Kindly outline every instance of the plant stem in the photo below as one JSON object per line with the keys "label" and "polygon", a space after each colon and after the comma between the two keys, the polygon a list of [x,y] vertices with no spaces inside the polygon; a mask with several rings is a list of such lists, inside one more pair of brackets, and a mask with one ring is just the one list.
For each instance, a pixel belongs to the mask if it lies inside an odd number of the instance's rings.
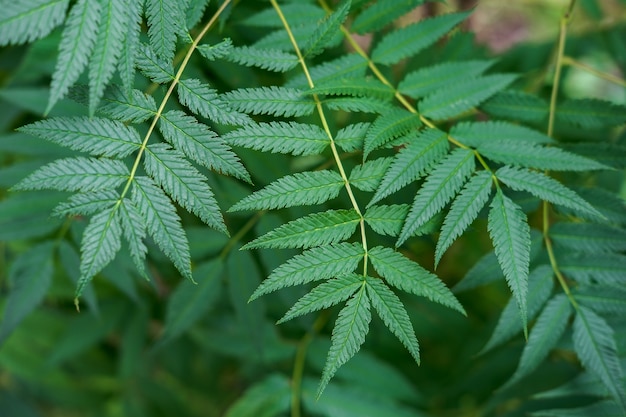
{"label": "plant stem", "polygon": [[600,78],[626,88],[626,80],[616,76],[595,69],[572,58],[568,56],[563,56],[562,61],[563,65],[569,65],[583,70]]}

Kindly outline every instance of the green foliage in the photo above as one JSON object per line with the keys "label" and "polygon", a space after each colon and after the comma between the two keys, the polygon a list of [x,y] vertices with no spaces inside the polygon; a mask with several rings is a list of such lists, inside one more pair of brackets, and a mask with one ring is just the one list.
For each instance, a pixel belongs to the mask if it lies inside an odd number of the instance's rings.
{"label": "green foliage", "polygon": [[189,416],[193,415],[260,416],[410,416],[625,415],[626,207],[624,200],[625,104],[602,99],[575,78],[602,49],[610,65],[587,76],[623,85],[613,74],[624,74],[623,22],[587,25],[585,36],[572,35],[569,19],[602,19],[602,11],[594,1],[580,2],[591,18],[568,13],[558,23],[553,12],[524,23],[553,21],[567,47],[554,48],[554,38],[516,46],[505,53],[489,53],[465,30],[481,20],[481,8],[465,11],[421,0],[220,2],[180,0],[0,0],[0,100],[6,112],[0,115],[0,267],[0,356],[0,408],[16,415]]}

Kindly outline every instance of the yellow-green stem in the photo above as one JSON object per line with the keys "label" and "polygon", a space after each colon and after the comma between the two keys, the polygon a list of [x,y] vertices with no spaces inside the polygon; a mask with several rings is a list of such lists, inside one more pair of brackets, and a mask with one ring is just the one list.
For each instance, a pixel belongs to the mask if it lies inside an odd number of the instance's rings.
{"label": "yellow-green stem", "polygon": [[595,69],[572,58],[568,56],[563,56],[562,61],[563,65],[569,65],[583,70],[600,78],[623,87],[626,88],[626,80],[620,78],[611,74],[606,73]]}

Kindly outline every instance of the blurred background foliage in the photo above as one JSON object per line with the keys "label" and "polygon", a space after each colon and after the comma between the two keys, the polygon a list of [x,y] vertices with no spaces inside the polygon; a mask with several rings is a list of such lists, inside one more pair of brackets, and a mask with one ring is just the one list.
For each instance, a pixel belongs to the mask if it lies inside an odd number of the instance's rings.
{"label": "blurred background foliage", "polygon": [[[15,131],[18,127],[42,117],[48,99],[50,78],[54,69],[60,29],[29,46],[0,48],[0,311],[4,311],[7,293],[15,277],[28,272],[33,278],[33,292],[42,291],[43,303],[28,315],[11,334],[0,334],[0,415],[9,417],[64,416],[142,417],[177,416],[289,416],[291,374],[304,372],[302,402],[305,415],[334,417],[373,416],[521,416],[535,410],[589,404],[590,398],[550,391],[572,380],[581,370],[576,361],[558,351],[530,377],[508,390],[497,389],[515,370],[524,342],[521,336],[486,355],[476,355],[486,343],[510,294],[503,280],[457,294],[468,312],[467,318],[416,297],[403,297],[421,344],[423,362],[418,368],[408,353],[376,318],[362,351],[342,368],[318,402],[314,392],[328,349],[335,310],[307,316],[276,327],[275,323],[304,289],[286,289],[248,304],[247,298],[269,271],[295,253],[257,250],[254,254],[236,250],[246,240],[236,232],[252,220],[256,236],[284,222],[277,214],[232,214],[226,219],[234,239],[228,239],[181,212],[190,242],[198,286],[182,280],[169,262],[154,246],[149,249],[149,282],[138,276],[129,257],[123,253],[85,291],[80,315],[72,304],[79,262],[77,247],[86,220],[52,218],[49,213],[66,195],[59,192],[8,192],[8,188],[38,167],[65,154],[65,149]],[[553,52],[566,0],[480,0],[465,29],[476,34],[458,41],[462,49],[469,44],[468,56],[497,56],[499,70],[521,73],[524,82],[540,97],[549,98]],[[568,36],[566,54],[584,64],[623,79],[626,72],[626,0],[580,0]],[[436,273],[451,287],[468,273],[494,274],[493,268],[469,270],[491,247],[484,232],[486,219],[481,219],[448,251]],[[566,66],[561,94],[565,97],[598,97],[626,105],[626,90],[577,67]],[[197,63],[189,71],[204,72],[221,91],[262,82],[269,75],[234,65]],[[278,177],[280,164],[307,163],[306,159],[240,153],[261,186]],[[245,187],[231,178],[217,177],[211,183],[224,209],[248,193]],[[432,268],[435,239],[426,237],[412,241],[410,248],[424,266]],[[256,35],[236,25],[224,24],[221,32],[210,34],[207,43],[230,37],[238,44]],[[405,19],[474,6],[472,1],[449,2],[419,9]],[[626,196],[623,170],[600,175],[602,186]],[[86,109],[66,98],[56,105],[49,116],[87,114]],[[261,6],[242,1],[231,11],[234,22]],[[425,52],[407,64],[418,67],[430,58]],[[54,249],[39,246],[51,239],[55,242],[54,257],[41,257]],[[620,352],[626,352],[626,334],[616,335]],[[225,260],[223,267],[214,261],[217,256]]]}

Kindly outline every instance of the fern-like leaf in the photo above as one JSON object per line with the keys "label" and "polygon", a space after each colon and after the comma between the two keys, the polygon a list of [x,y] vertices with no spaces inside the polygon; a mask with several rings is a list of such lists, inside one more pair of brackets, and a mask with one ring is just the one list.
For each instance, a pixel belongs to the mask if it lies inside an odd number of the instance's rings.
{"label": "fern-like leaf", "polygon": [[472,178],[466,184],[452,204],[443,224],[435,253],[435,265],[437,265],[445,252],[450,246],[466,229],[475,219],[488,200],[491,193],[492,177],[490,173],[486,171],[481,171]]}
{"label": "fern-like leaf", "polygon": [[592,285],[582,285],[577,287],[574,292],[574,296],[576,301],[600,314],[609,314],[622,315],[626,314],[626,292],[623,288],[619,288],[615,286],[606,286],[594,284]]}
{"label": "fern-like leaf", "polygon": [[133,202],[129,199],[124,199],[121,203],[119,209],[120,220],[123,235],[128,244],[129,251],[132,259],[138,271],[145,277],[146,275],[144,263],[147,252],[147,248],[144,242],[146,235],[146,225],[139,211]]}
{"label": "fern-like leaf", "polygon": [[190,212],[195,214],[208,225],[224,233],[228,233],[213,193],[201,174],[178,152],[164,144],[153,144],[146,148],[144,163],[146,171],[173,199]]}
{"label": "fern-like leaf", "polygon": [[377,158],[377,159],[366,162],[353,168],[349,177],[349,181],[351,185],[360,190],[368,192],[372,192],[377,189],[385,173],[392,162],[392,158]]}
{"label": "fern-like leaf", "polygon": [[248,115],[233,110],[227,104],[218,97],[217,92],[206,84],[201,83],[198,79],[186,79],[180,81],[177,89],[180,102],[194,112],[206,117],[221,124],[234,125],[244,125],[252,122]]}
{"label": "fern-like leaf", "polygon": [[565,295],[559,294],[549,301],[538,318],[536,323],[532,329],[529,336],[528,342],[525,346],[517,369],[506,385],[509,386],[516,382],[536,369],[558,343],[566,328],[572,311],[571,304]]}
{"label": "fern-like leaf", "polygon": [[424,2],[424,0],[379,0],[371,5],[358,15],[351,26],[351,30],[361,34],[378,30],[391,23],[396,19]]}
{"label": "fern-like leaf", "polygon": [[337,172],[326,170],[320,171],[298,173],[278,179],[264,188],[246,197],[231,207],[228,211],[273,209],[303,205],[316,205],[337,197],[344,186],[343,180]]}
{"label": "fern-like leaf", "polygon": [[161,249],[171,260],[184,277],[192,280],[190,253],[188,241],[175,208],[165,193],[148,177],[136,176],[133,182],[132,200],[145,221],[147,231]]}
{"label": "fern-like leaf", "polygon": [[470,61],[448,62],[427,67],[408,73],[398,86],[398,91],[405,95],[414,98],[420,98],[446,87],[450,85],[456,85],[468,78],[473,78],[478,76],[494,64],[494,60],[474,60]]}
{"label": "fern-like leaf", "polygon": [[177,34],[181,33],[183,29],[184,16],[180,8],[181,1],[173,0],[146,0],[146,15],[148,23],[148,35],[151,46],[158,56],[168,62],[172,62],[175,54]]}
{"label": "fern-like leaf", "polygon": [[424,98],[419,104],[419,110],[423,115],[438,120],[450,118],[461,114],[478,105],[492,95],[501,90],[513,82],[516,76],[509,74],[492,74],[470,79],[466,79],[461,83],[447,86]]}
{"label": "fern-like leaf", "polygon": [[596,282],[606,285],[620,286],[623,285],[626,274],[626,255],[611,253],[572,253],[568,250],[564,255],[559,251],[557,255],[560,269],[570,278],[580,283],[589,284]]}
{"label": "fern-like leaf", "polygon": [[263,281],[250,297],[251,300],[285,287],[303,284],[315,281],[333,278],[353,272],[364,256],[363,248],[360,244],[343,242],[335,244],[313,248],[295,256],[274,270],[267,279]]}
{"label": "fern-like leaf", "polygon": [[224,140],[232,145],[244,147],[262,151],[268,151],[276,153],[290,153],[294,155],[316,155],[322,153],[326,147],[330,144],[330,140],[326,132],[316,125],[293,122],[271,122],[249,125],[230,132],[222,136]]}
{"label": "fern-like leaf", "polygon": [[597,210],[574,192],[557,181],[541,173],[521,168],[516,168],[508,166],[504,166],[497,170],[495,174],[498,179],[508,186],[515,190],[522,191],[526,191],[546,201],[572,209],[576,211],[594,215],[598,217],[603,217]]}
{"label": "fern-like leaf", "polygon": [[350,237],[354,232],[359,222],[360,218],[354,210],[330,210],[319,213],[314,213],[287,223],[244,245],[243,249],[268,248],[287,248],[294,247],[307,248],[326,245],[342,241]]}
{"label": "fern-like leaf", "polygon": [[495,249],[495,253],[506,280],[518,304],[525,334],[527,330],[527,305],[528,279],[530,259],[530,229],[525,215],[519,206],[498,190],[491,204],[488,219],[488,230]]}
{"label": "fern-like leaf", "polygon": [[447,14],[424,20],[420,22],[395,30],[384,37],[374,48],[371,55],[373,61],[377,63],[386,64],[394,64],[405,58],[413,55],[434,43],[469,16],[468,12]]}
{"label": "fern-like leaf", "polygon": [[87,64],[97,38],[97,31],[99,26],[100,12],[100,2],[91,0],[79,0],[72,8],[66,21],[66,25],[62,35],[57,62],[52,78],[50,96],[46,111],[47,114],[57,101],[64,97],[68,90],[76,81]]}
{"label": "fern-like leaf", "polygon": [[362,149],[365,135],[371,124],[362,122],[349,125],[339,130],[335,136],[334,142],[338,147],[347,152],[350,152]]}
{"label": "fern-like leaf", "polygon": [[626,230],[609,225],[584,223],[573,223],[559,222],[552,225],[549,232],[550,238],[558,245],[578,251],[591,253],[598,252],[626,251]]}
{"label": "fern-like leaf", "polygon": [[78,298],[89,281],[108,264],[114,259],[121,246],[121,236],[122,234],[119,215],[117,210],[106,210],[92,217],[84,232],[81,247],[81,258],[80,271],[81,275],[78,282],[76,290],[76,297]]}
{"label": "fern-like leaf", "polygon": [[153,97],[135,89],[131,89],[129,93],[123,91],[118,87],[113,85],[106,90],[102,98],[102,102],[98,110],[98,112],[126,123],[140,123],[147,120],[155,115],[157,110],[155,102]]}
{"label": "fern-like leaf", "polygon": [[341,41],[340,27],[347,17],[349,12],[351,3],[350,0],[343,0],[337,7],[337,9],[318,24],[316,29],[303,48],[303,58],[311,58],[323,52],[327,48],[335,45]]}
{"label": "fern-like leaf", "polygon": [[344,78],[335,77],[315,82],[315,87],[305,92],[305,94],[342,95],[377,98],[383,100],[390,100],[393,96],[394,92],[392,88],[376,79],[371,78],[353,77],[346,77]]}
{"label": "fern-like leaf", "polygon": [[456,194],[461,188],[467,179],[473,172],[475,168],[474,155],[471,150],[459,148],[453,151],[434,168],[416,195],[410,211],[406,219],[401,233],[396,244],[396,248],[406,241],[409,237],[413,236],[414,232],[422,226],[443,208]]}
{"label": "fern-like leaf", "polygon": [[128,28],[127,17],[127,10],[128,6],[124,0],[107,0],[102,3],[100,22],[98,30],[98,34],[95,42],[93,54],[89,64],[89,81],[90,95],[89,106],[90,114],[93,115],[96,109],[104,92],[106,86],[109,82],[122,51],[124,39]]}
{"label": "fern-like leaf", "polygon": [[137,65],[141,72],[155,83],[162,84],[168,83],[175,78],[174,70],[172,64],[169,62],[163,61],[148,45],[142,45],[137,52]]}
{"label": "fern-like leaf", "polygon": [[482,110],[491,115],[516,121],[520,120],[523,121],[536,123],[546,119],[549,111],[549,104],[543,99],[534,95],[522,91],[510,90],[506,90],[497,93],[490,98],[481,105]]}
{"label": "fern-like leaf", "polygon": [[408,314],[399,298],[379,279],[366,277],[367,291],[372,305],[385,324],[407,349],[413,357],[416,363],[420,363],[419,345]]}
{"label": "fern-like leaf", "polygon": [[21,1],[7,1],[2,4],[3,10],[0,19],[0,46],[29,43],[44,37],[49,34],[52,30],[63,22],[69,1],[70,0],[23,0]]}
{"label": "fern-like leaf", "polygon": [[227,38],[222,41],[216,44],[212,45],[206,44],[198,45],[197,49],[203,57],[210,61],[214,61],[226,57],[231,51],[233,46],[231,38]]}
{"label": "fern-like leaf", "polygon": [[286,72],[296,67],[298,63],[298,59],[296,55],[276,49],[270,49],[255,47],[242,46],[240,47],[233,47],[230,52],[225,58],[232,62],[251,67],[256,67],[270,71],[277,72]]}
{"label": "fern-like leaf", "polygon": [[325,106],[332,110],[337,110],[354,113],[359,113],[357,112],[380,114],[387,112],[390,106],[385,101],[381,101],[373,98],[365,97],[339,97],[329,98],[327,97],[321,101]]}
{"label": "fern-like leaf", "polygon": [[303,96],[300,89],[272,86],[267,87],[239,89],[226,93],[222,97],[230,106],[238,111],[254,115],[265,114],[274,116],[295,117],[309,115],[315,110],[315,102],[309,98]]}
{"label": "fern-like leaf", "polygon": [[489,121],[485,122],[464,122],[456,124],[450,131],[450,135],[464,144],[476,148],[486,143],[495,142],[503,139],[509,141],[519,143],[527,143],[532,145],[541,144],[549,144],[554,142],[551,138],[544,134],[532,129],[522,126],[500,121]]}
{"label": "fern-like leaf", "polygon": [[77,193],[73,195],[66,201],[56,206],[53,213],[58,216],[72,215],[77,216],[84,216],[91,215],[111,207],[119,200],[119,196],[117,192],[105,189],[97,191]]}
{"label": "fern-like leaf", "polygon": [[365,337],[369,330],[369,324],[371,319],[370,304],[367,294],[365,285],[362,285],[361,289],[356,292],[340,312],[335,324],[331,339],[331,345],[318,389],[317,394],[317,398],[321,395],[330,380],[334,375],[338,368],[345,363],[353,356],[357,353],[364,341]]}
{"label": "fern-like leaf", "polygon": [[421,126],[421,121],[418,115],[407,111],[403,109],[394,109],[378,117],[372,124],[366,134],[364,141],[364,160],[374,150],[386,144],[394,139],[407,133],[412,130]]}
{"label": "fern-like leaf", "polygon": [[22,127],[20,131],[42,138],[77,151],[87,152],[95,156],[116,157],[125,157],[137,150],[142,143],[138,133],[134,128],[125,126],[123,123],[103,118],[69,117],[42,120]]}
{"label": "fern-like leaf", "polygon": [[368,207],[365,213],[364,218],[365,222],[378,234],[397,237],[400,232],[410,208],[408,204],[401,204],[399,205],[376,205]]}
{"label": "fern-like leaf", "polygon": [[165,139],[178,150],[197,163],[210,169],[251,182],[250,176],[239,159],[223,140],[213,132],[205,125],[200,123],[194,118],[181,111],[172,110],[162,115],[159,121],[159,128]]}
{"label": "fern-like leaf", "polygon": [[[319,21],[325,17],[325,11],[316,5],[304,2],[293,2],[285,4],[280,7],[283,14],[290,25],[295,27],[308,24]],[[274,8],[269,7],[242,20],[243,25],[256,27],[282,28],[283,24]]]}
{"label": "fern-like leaf", "polygon": [[283,323],[296,317],[333,306],[341,302],[346,300],[356,292],[359,288],[363,286],[363,280],[361,276],[354,274],[347,274],[321,284],[297,301],[277,323],[278,324]]}
{"label": "fern-like leaf", "polygon": [[557,120],[563,121],[575,126],[579,126],[585,129],[598,129],[620,125],[626,123],[626,107],[622,105],[618,105],[607,101],[596,99],[569,99],[557,106],[556,115]]}
{"label": "fern-like leaf", "polygon": [[118,69],[122,82],[123,88],[126,94],[130,95],[134,84],[135,76],[135,65],[137,52],[141,45],[140,40],[142,18],[143,6],[145,0],[132,0],[128,2],[127,11],[127,26],[122,44],[122,48],[118,62]]}
{"label": "fern-like leaf", "polygon": [[14,186],[14,190],[30,190],[53,189],[64,191],[94,191],[115,188],[128,179],[129,171],[125,164],[120,161],[107,159],[98,159],[82,157],[59,159],[46,165],[34,172]]}
{"label": "fern-like leaf", "polygon": [[438,161],[448,152],[449,147],[446,134],[438,129],[426,129],[418,134],[407,137],[408,144],[398,152],[393,162],[384,177],[369,205],[373,204],[419,178],[427,172]]}
{"label": "fern-like leaf", "polygon": [[604,319],[585,307],[578,307],[573,326],[573,336],[574,348],[582,363],[588,371],[596,375],[608,390],[613,398],[620,406],[623,412],[626,412],[626,390],[623,383],[623,373],[619,359],[613,330]]}
{"label": "fern-like leaf", "polygon": [[416,263],[403,256],[403,255],[389,248],[378,246],[371,249],[368,253],[373,266],[380,275],[392,286],[406,292],[425,297],[432,301],[446,306],[466,315],[465,311],[462,306],[456,298],[439,278]]}
{"label": "fern-like leaf", "polygon": [[[368,65],[367,60],[360,55],[355,53],[343,55],[336,59],[324,62],[309,69],[311,79],[317,84],[323,84],[329,80],[338,79],[342,79],[363,78]],[[299,74],[286,82],[284,87],[305,89],[309,88],[308,82],[304,74]],[[290,51],[293,47],[290,44]]]}

